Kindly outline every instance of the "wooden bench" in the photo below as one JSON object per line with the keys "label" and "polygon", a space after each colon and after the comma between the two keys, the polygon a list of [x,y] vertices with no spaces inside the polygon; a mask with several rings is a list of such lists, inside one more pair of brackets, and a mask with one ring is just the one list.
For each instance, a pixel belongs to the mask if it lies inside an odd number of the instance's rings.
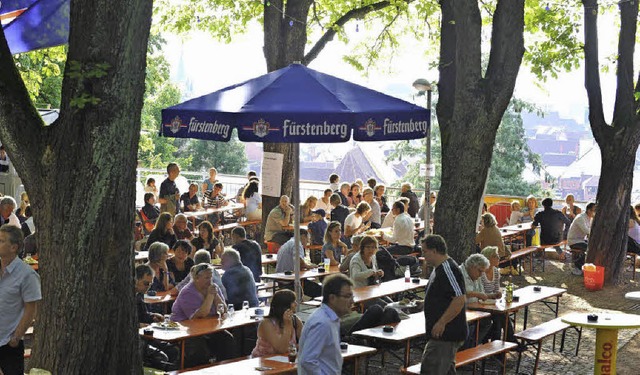
{"label": "wooden bench", "polygon": [[241,221],[237,223],[239,225],[243,227],[257,225],[259,225],[263,222],[260,220],[244,220],[246,221]]}
{"label": "wooden bench", "polygon": [[[541,251],[539,247],[532,246],[516,250],[511,253],[511,256],[500,261],[500,265],[504,265],[508,264],[512,266],[514,261],[517,261],[517,265],[520,266],[521,262],[521,258],[525,258],[528,257],[529,265],[529,273],[533,275],[534,269],[534,261],[533,256],[536,252]],[[521,267],[517,267],[520,274],[521,272]]]}
{"label": "wooden bench", "polygon": [[272,282],[268,282],[264,283],[261,283],[261,284],[257,286],[257,290],[259,291],[273,289],[274,287],[274,283]]}
{"label": "wooden bench", "polygon": [[239,225],[236,221],[235,223],[231,223],[215,227],[214,226],[213,232],[215,233],[233,229]]}
{"label": "wooden bench", "polygon": [[[500,340],[492,341],[481,345],[457,352],[455,359],[455,367],[457,368],[465,365],[472,364],[478,361],[483,360],[489,357],[507,352],[517,347],[517,344],[511,342],[507,342]],[[406,368],[402,368],[402,373],[412,375],[419,375],[421,364],[417,364]],[[506,374],[506,356],[504,356],[502,360],[502,374]],[[475,375],[475,364],[473,371]],[[482,371],[484,373],[484,367]]]}
{"label": "wooden bench", "polygon": [[536,246],[538,247],[538,249],[542,251],[542,269],[543,273],[545,271],[546,255],[546,250],[550,248],[561,247],[565,249],[566,250],[567,243],[566,239],[555,244],[543,245]]}
{"label": "wooden bench", "polygon": [[[515,334],[515,337],[521,341],[524,346],[533,346],[536,350],[536,355],[533,373],[536,373],[539,360],[542,342],[548,336],[554,335],[552,350],[555,350],[555,334],[562,332],[562,335],[560,351],[562,352],[564,348],[564,343],[566,330],[572,326],[561,321],[561,318],[557,318]],[[577,357],[582,332],[581,327],[574,327],[578,333],[578,340],[576,346],[576,355]],[[519,350],[516,368],[516,374],[518,373],[521,360],[522,352]]]}

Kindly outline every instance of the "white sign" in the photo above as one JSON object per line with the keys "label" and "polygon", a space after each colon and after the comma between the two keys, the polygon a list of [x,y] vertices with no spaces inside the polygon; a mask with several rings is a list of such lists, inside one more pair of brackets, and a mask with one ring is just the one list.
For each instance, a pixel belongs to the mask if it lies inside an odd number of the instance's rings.
{"label": "white sign", "polygon": [[283,161],[283,154],[268,152],[264,152],[263,157],[261,175],[262,191],[262,195],[274,197],[281,197],[281,185]]}
{"label": "white sign", "polygon": [[423,177],[427,177],[426,176],[427,169],[429,172],[429,177],[431,178],[435,177],[435,165],[433,164],[429,164],[428,166],[425,164],[420,164],[420,168],[419,175]]}

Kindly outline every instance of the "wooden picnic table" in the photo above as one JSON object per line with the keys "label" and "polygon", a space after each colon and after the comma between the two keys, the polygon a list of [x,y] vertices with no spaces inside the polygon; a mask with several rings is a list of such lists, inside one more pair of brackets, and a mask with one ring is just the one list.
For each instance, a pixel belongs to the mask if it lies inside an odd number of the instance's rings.
{"label": "wooden picnic table", "polygon": [[[523,330],[526,330],[528,317],[528,310],[530,305],[537,302],[542,302],[555,314],[555,318],[558,318],[559,306],[559,299],[566,291],[567,289],[544,286],[538,286],[531,285],[518,289],[514,291],[513,296],[519,298],[518,302],[514,301],[508,305],[503,298],[497,301],[493,304],[484,304],[477,302],[467,304],[467,308],[471,310],[477,310],[489,312],[493,314],[500,314],[505,316],[505,323],[503,327],[508,327],[509,314],[516,313],[519,309],[524,309],[523,326]],[[504,328],[503,340],[506,341],[507,330]],[[551,299],[555,297],[555,301],[547,301],[547,299]],[[540,288],[540,291],[535,291],[536,286]],[[515,329],[515,321],[514,323],[514,331]]]}
{"label": "wooden picnic table", "polygon": [[[369,339],[376,339],[399,344],[404,344],[404,367],[410,366],[411,362],[410,358],[411,340],[420,337],[425,336],[425,322],[424,311],[418,313],[410,314],[408,319],[389,325],[394,326],[394,331],[389,333],[383,331],[382,326],[364,329],[355,332],[352,334]],[[466,310],[466,319],[468,323],[476,321],[485,318],[490,317],[490,313],[486,312]],[[476,343],[479,330],[479,323],[476,327]]]}
{"label": "wooden picnic table", "polygon": [[[293,231],[294,229],[294,223],[292,223],[286,226],[283,226],[282,230],[287,231]],[[308,230],[308,224],[311,222],[309,221],[307,222],[302,222],[300,225],[300,229]]]}
{"label": "wooden picnic table", "polygon": [[[325,272],[318,272],[318,268],[314,268],[306,270],[301,270],[300,275],[300,279],[308,279],[312,278],[323,277],[333,274],[340,273],[339,264],[334,266],[330,266],[329,270],[325,270]],[[261,275],[261,278],[268,280],[283,282],[291,282],[295,281],[295,275],[293,272],[289,275],[282,273],[277,273],[265,274]]]}
{"label": "wooden picnic table", "polygon": [[[262,254],[261,257],[261,262],[263,266],[270,265],[275,265],[277,262],[277,258],[272,254]],[[268,257],[268,255],[271,255],[271,257]]]}
{"label": "wooden picnic table", "polygon": [[134,260],[137,265],[138,264],[146,262],[148,259],[148,251],[139,251],[135,253]]}
{"label": "wooden picnic table", "polygon": [[216,208],[211,207],[202,209],[195,211],[190,211],[182,213],[189,219],[192,220],[193,227],[196,228],[196,218],[201,217],[205,217],[212,214],[220,213],[242,209],[244,209],[244,205],[240,203],[235,203],[231,202],[227,205],[222,207]]}
{"label": "wooden picnic table", "polygon": [[[218,317],[211,317],[199,319],[194,319],[178,322],[178,328],[173,330],[167,330],[154,327],[154,324],[150,325],[154,332],[153,336],[144,335],[144,328],[139,328],[139,334],[146,338],[151,338],[166,342],[181,342],[181,363],[180,368],[184,368],[185,344],[187,339],[198,337],[215,333],[221,331],[259,323],[263,317],[255,317],[255,310],[258,308],[250,308],[248,314],[243,311],[236,311],[232,318],[222,319]],[[263,316],[267,316],[269,312],[269,307],[258,307],[264,311]]]}
{"label": "wooden picnic table", "polygon": [[[223,364],[209,366],[195,370],[178,372],[190,375],[203,375],[254,374],[261,374],[263,375],[297,373],[297,364],[288,362],[287,354],[275,355],[249,359],[243,358],[236,361],[229,361]],[[358,375],[359,362],[360,358],[371,355],[376,353],[377,349],[364,346],[350,344],[346,351],[342,351],[342,357],[345,361],[353,359],[355,362],[355,369],[354,373]]]}

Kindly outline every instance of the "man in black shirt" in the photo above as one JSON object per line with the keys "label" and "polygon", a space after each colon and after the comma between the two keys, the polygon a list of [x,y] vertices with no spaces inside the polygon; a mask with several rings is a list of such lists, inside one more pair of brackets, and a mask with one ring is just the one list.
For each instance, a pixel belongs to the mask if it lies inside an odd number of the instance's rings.
{"label": "man in black shirt", "polygon": [[[544,198],[542,203],[544,210],[536,214],[532,223],[532,229],[540,225],[541,230],[540,237],[541,245],[549,245],[556,244],[562,241],[565,225],[570,227],[571,221],[560,211],[552,208],[553,204],[553,200],[550,198]],[[558,254],[564,253],[560,247],[555,247]]]}
{"label": "man in black shirt", "polygon": [[178,176],[179,176],[180,170],[179,166],[175,163],[168,163],[167,170],[168,176],[161,184],[159,192],[159,202],[161,205],[160,212],[168,212],[173,216],[179,212],[179,204],[180,194],[175,181]]}
{"label": "man in black shirt", "polygon": [[335,192],[330,198],[330,202],[332,209],[330,216],[331,221],[338,221],[341,225],[342,228],[344,228],[344,222],[346,218],[350,213],[349,209],[344,205],[341,204],[341,200],[340,196]]}
{"label": "man in black shirt", "polygon": [[[140,340],[144,365],[165,370],[174,370],[178,369],[177,362],[180,353],[178,348],[171,344],[147,338]],[[152,282],[154,273],[150,266],[142,264],[135,267],[135,285],[137,313],[139,325],[143,327],[154,322],[162,322],[163,316],[159,314],[149,312],[147,306],[144,302],[144,293],[146,293]]]}
{"label": "man in black shirt", "polygon": [[423,254],[428,264],[434,268],[431,274],[426,292],[424,309],[426,334],[427,342],[424,349],[421,367],[421,374],[455,374],[455,354],[464,342],[468,334],[465,310],[465,303],[466,299],[464,278],[456,262],[448,256],[446,244],[443,238],[438,235],[428,235],[422,241]]}
{"label": "man in black shirt", "polygon": [[261,246],[255,241],[246,239],[246,230],[242,227],[235,227],[231,232],[232,247],[239,252],[242,264],[249,268],[251,270],[255,282],[260,282],[260,277],[262,273],[262,269]]}
{"label": "man in black shirt", "polygon": [[401,197],[405,197],[409,199],[409,204],[407,212],[412,218],[415,218],[419,210],[419,201],[416,193],[412,191],[412,185],[409,183],[404,183],[401,187]]}

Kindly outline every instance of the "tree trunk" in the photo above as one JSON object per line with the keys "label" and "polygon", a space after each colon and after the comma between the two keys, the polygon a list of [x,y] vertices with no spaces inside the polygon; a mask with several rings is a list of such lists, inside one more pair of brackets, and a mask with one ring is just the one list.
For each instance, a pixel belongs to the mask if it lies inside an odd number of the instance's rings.
{"label": "tree trunk", "polygon": [[605,280],[607,284],[619,284],[624,274],[624,261],[626,254],[629,221],[630,217],[630,195],[632,187],[635,159],[638,143],[628,138],[624,138],[618,143],[611,142],[601,149],[602,164],[597,195],[597,212],[592,226],[587,257],[587,262],[605,266]]}
{"label": "tree trunk", "polygon": [[616,75],[617,79],[616,97],[612,125],[605,123],[599,72],[597,14],[598,0],[583,0],[585,20],[585,86],[589,101],[589,120],[594,137],[600,148],[602,163],[597,196],[597,212],[591,230],[587,258],[587,262],[605,266],[605,283],[614,285],[622,282],[627,245],[628,227],[630,216],[630,197],[636,153],[640,140],[640,119],[638,115],[639,102],[634,95],[640,92],[638,87],[634,88],[633,57],[634,53],[638,12],[638,2],[619,2],[621,17]]}
{"label": "tree trunk", "polygon": [[502,0],[498,2],[494,13],[489,64],[483,78],[481,63],[481,19],[477,1],[466,1],[440,0],[442,10],[439,94],[437,112],[442,140],[442,181],[434,218],[434,232],[443,236],[448,244],[449,254],[458,262],[463,261],[473,248],[477,214],[491,161],[492,151],[498,127],[510,101],[524,51],[523,39],[524,21],[524,1]]}
{"label": "tree trunk", "polygon": [[[43,295],[36,321],[32,366],[45,369],[55,374],[122,374],[141,373],[133,279],[132,232],[134,213],[136,159],[144,85],[146,54],[152,7],[152,1],[96,0],[71,2],[69,49],[63,88],[60,118],[48,127],[43,127],[41,120],[33,117],[34,107],[24,105],[26,91],[14,74],[14,66],[0,77],[0,135],[33,202],[37,241],[40,252],[40,271]],[[0,64],[5,68],[11,60],[4,36],[0,31]]]}

